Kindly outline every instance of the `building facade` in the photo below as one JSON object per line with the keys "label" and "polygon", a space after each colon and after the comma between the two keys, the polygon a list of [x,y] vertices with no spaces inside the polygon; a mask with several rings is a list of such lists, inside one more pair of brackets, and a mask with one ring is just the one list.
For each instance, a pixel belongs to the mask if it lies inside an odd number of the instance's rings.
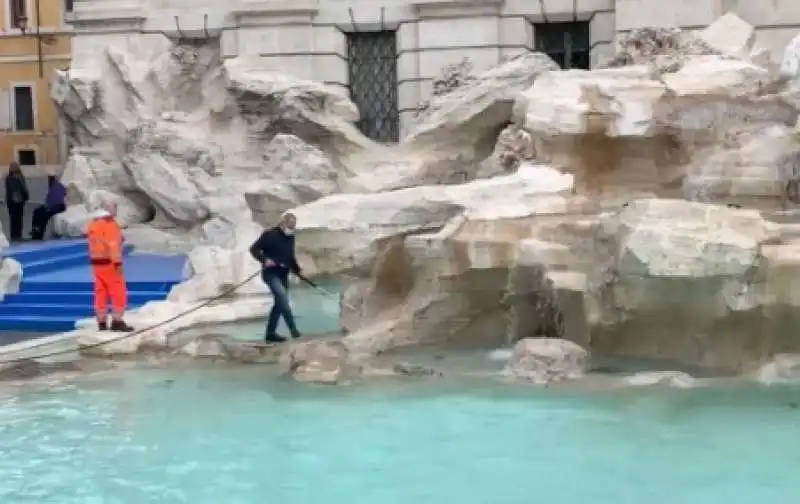
{"label": "building facade", "polygon": [[73,4],[73,0],[0,0],[4,6],[0,9],[0,165],[2,172],[12,160],[18,162],[27,174],[38,175],[54,171],[65,161],[65,147],[56,110],[49,96],[49,88],[54,69],[69,67],[71,29],[64,21]]}
{"label": "building facade", "polygon": [[468,59],[474,72],[480,72],[519,52],[537,50],[546,52],[565,68],[589,68],[613,53],[615,40],[621,34],[642,26],[672,26],[692,30],[702,28],[731,10],[758,29],[758,46],[771,50],[774,58],[779,59],[786,44],[800,31],[800,2],[796,0],[361,0],[121,0],[77,0],[71,22],[75,30],[74,52],[91,51],[108,44],[130,44],[138,34],[159,32],[177,40],[183,37],[217,37],[224,57],[259,54],[273,63],[276,70],[343,88],[362,110],[361,130],[377,140],[396,140],[404,134],[421,104],[431,97],[434,82],[445,66]]}

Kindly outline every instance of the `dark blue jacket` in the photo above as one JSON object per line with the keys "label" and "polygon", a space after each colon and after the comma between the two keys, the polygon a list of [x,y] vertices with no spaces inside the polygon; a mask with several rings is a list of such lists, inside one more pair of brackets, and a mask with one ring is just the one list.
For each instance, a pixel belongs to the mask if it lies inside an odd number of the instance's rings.
{"label": "dark blue jacket", "polygon": [[300,274],[301,270],[295,258],[295,243],[293,235],[287,235],[278,227],[264,231],[261,235],[253,244],[250,249],[251,254],[259,263],[263,263],[266,259],[270,259],[277,264],[268,268],[264,268],[264,274],[273,273],[286,277],[290,271],[296,274]]}

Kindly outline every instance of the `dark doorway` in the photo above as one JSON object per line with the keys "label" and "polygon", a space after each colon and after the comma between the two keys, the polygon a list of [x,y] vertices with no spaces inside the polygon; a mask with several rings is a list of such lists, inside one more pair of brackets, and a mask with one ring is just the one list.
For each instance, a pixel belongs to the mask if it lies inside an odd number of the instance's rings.
{"label": "dark doorway", "polygon": [[399,117],[397,93],[397,64],[396,31],[347,33],[348,49],[349,85],[351,98],[359,109],[361,118],[357,124],[360,130],[371,139],[383,142],[397,142],[399,138]]}
{"label": "dark doorway", "polygon": [[590,69],[590,51],[591,47],[590,38],[590,25],[588,21],[582,22],[569,22],[537,23],[533,24],[535,44],[535,50],[547,54],[563,69]]}

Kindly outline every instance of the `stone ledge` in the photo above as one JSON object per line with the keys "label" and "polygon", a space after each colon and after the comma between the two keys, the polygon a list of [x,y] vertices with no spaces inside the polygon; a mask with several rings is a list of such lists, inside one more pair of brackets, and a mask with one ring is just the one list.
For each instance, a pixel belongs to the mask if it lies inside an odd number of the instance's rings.
{"label": "stone ledge", "polygon": [[256,16],[260,17],[267,16],[279,16],[295,14],[316,14],[319,10],[319,4],[317,0],[298,0],[293,2],[279,1],[243,2],[229,10],[237,17]]}
{"label": "stone ledge", "polygon": [[143,12],[142,8],[137,4],[122,5],[113,9],[81,6],[81,3],[77,3],[74,13],[65,14],[65,23],[72,25],[79,25],[107,23],[121,24],[126,23],[141,23],[145,21],[147,17]]}
{"label": "stone ledge", "polygon": [[476,16],[499,15],[506,0],[415,0],[410,3],[416,10],[420,18],[437,18],[457,16]]}
{"label": "stone ledge", "polygon": [[[22,359],[34,359],[44,362],[58,362],[70,356],[66,353],[72,351],[77,352],[76,337],[76,331],[72,331],[26,340],[0,347],[0,364],[4,365],[11,361]],[[43,358],[43,355],[56,353],[57,352],[65,352],[65,354],[54,355]]]}
{"label": "stone ledge", "polygon": [[409,3],[417,8],[424,7],[457,8],[480,6],[498,6],[504,4],[506,0],[415,0]]}

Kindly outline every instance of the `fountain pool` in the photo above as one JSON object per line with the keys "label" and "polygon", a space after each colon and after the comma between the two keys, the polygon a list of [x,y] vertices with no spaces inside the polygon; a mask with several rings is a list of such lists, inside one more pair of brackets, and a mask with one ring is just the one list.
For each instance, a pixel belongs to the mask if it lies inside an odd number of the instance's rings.
{"label": "fountain pool", "polygon": [[256,366],[169,370],[137,366],[49,388],[5,391],[0,397],[0,501],[4,504],[54,503],[63,504],[208,504],[305,503],[389,504],[457,502],[467,504],[551,502],[561,504],[686,504],[718,502],[729,504],[784,504],[800,494],[800,481],[794,472],[800,459],[800,411],[797,407],[797,388],[737,387],[680,391],[665,389],[628,389],[594,394],[438,380],[388,381],[351,387],[331,388],[300,385],[273,376],[267,367]]}

